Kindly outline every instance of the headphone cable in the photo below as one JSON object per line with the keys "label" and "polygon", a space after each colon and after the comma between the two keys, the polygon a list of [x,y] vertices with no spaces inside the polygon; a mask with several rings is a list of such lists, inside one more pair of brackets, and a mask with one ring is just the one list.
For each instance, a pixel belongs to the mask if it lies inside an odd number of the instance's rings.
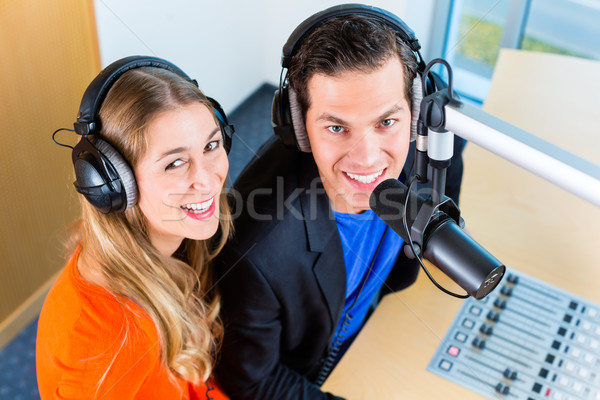
{"label": "headphone cable", "polygon": [[75,147],[58,142],[55,138],[55,136],[58,132],[63,131],[67,131],[75,133],[75,130],[64,128],[58,128],[52,135],[52,139],[54,143],[60,146],[69,148],[73,150],[74,148]]}

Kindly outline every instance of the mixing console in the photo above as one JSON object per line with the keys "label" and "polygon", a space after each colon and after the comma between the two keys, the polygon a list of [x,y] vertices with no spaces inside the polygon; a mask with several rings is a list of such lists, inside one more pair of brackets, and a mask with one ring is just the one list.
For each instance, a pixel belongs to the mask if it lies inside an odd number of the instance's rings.
{"label": "mixing console", "polygon": [[491,399],[513,399],[536,400],[546,399],[563,400],[587,399],[600,400],[600,306],[516,271],[507,271],[504,282],[484,299],[478,301],[472,298],[466,299],[428,366],[428,370]]}

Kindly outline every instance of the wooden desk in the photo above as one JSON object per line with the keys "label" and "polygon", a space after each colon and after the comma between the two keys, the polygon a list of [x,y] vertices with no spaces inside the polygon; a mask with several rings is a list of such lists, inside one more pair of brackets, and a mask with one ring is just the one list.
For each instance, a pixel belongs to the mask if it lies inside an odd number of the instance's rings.
{"label": "wooden desk", "polygon": [[[466,221],[466,228],[477,241],[508,266],[596,303],[600,303],[600,209],[472,144],[464,152],[465,171],[461,199],[461,210]],[[352,399],[483,399],[479,395],[427,371],[426,367],[463,301],[443,294],[421,273],[416,283],[404,291],[390,295],[384,299],[349,350],[324,385],[324,390]],[[594,121],[599,105],[600,80],[588,78],[600,76],[600,63],[521,52],[507,52],[502,54],[497,67],[510,80],[495,77],[485,110],[600,165],[600,131]],[[513,94],[522,93],[540,93],[540,100],[535,102]],[[513,66],[540,62],[544,67],[520,68],[515,72]],[[441,273],[436,273],[439,280],[455,288]],[[561,74],[557,68],[564,68],[565,62],[569,67],[569,75]],[[573,71],[581,71],[580,77],[574,76]],[[538,87],[547,87],[541,94]],[[569,96],[573,89],[578,96]]]}

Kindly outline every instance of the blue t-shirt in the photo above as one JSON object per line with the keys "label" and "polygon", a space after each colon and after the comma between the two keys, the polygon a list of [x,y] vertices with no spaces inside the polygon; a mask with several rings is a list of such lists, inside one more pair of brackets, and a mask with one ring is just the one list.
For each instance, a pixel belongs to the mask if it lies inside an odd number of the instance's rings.
{"label": "blue t-shirt", "polygon": [[[354,336],[362,325],[371,304],[375,296],[384,283],[392,268],[403,243],[402,239],[391,229],[386,229],[386,225],[371,209],[359,214],[349,214],[334,212],[339,234],[342,244],[346,269],[346,297],[342,316],[338,324],[334,338],[338,336],[344,322],[344,317],[348,311],[352,318],[342,335],[342,343]],[[370,273],[361,289],[364,279],[385,231],[385,236],[378,251]]]}

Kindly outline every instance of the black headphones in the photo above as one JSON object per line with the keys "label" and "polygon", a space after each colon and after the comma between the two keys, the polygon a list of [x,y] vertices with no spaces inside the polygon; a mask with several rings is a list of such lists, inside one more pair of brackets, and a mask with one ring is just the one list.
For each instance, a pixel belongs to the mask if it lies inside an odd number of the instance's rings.
{"label": "black headphones", "polygon": [[[418,70],[417,77],[413,83],[413,97],[412,111],[413,119],[411,127],[411,139],[416,137],[416,123],[420,108],[420,102],[423,96],[421,85],[421,75],[425,68],[425,64],[419,51],[421,47],[412,30],[397,16],[385,10],[376,7],[359,4],[344,4],[331,7],[312,16],[301,23],[293,32],[283,47],[281,61],[283,78],[283,70],[289,67],[293,57],[300,47],[303,40],[315,29],[327,20],[335,17],[356,15],[369,17],[384,23],[392,28],[397,34],[418,56]],[[297,148],[306,152],[310,152],[310,147],[305,130],[305,125],[301,108],[296,98],[295,92],[289,88],[287,77],[280,80],[279,89],[275,92],[272,107],[272,125],[274,132],[286,146]],[[298,141],[297,132],[306,137],[305,141]]]}
{"label": "black headphones", "polygon": [[[75,189],[84,196],[95,207],[103,214],[123,212],[137,203],[138,192],[134,174],[126,159],[111,145],[97,136],[100,129],[98,114],[102,104],[109,90],[118,78],[129,70],[142,67],[152,67],[166,69],[176,74],[197,86],[198,84],[177,67],[165,60],[147,56],[131,56],[116,61],[105,68],[90,84],[84,93],[74,127],[76,132],[83,137],[72,150],[72,159],[75,171]],[[224,150],[229,154],[234,128],[228,122],[225,114],[219,103],[212,98],[208,98],[215,111],[223,139]],[[95,135],[94,139],[90,141],[89,135]]]}

